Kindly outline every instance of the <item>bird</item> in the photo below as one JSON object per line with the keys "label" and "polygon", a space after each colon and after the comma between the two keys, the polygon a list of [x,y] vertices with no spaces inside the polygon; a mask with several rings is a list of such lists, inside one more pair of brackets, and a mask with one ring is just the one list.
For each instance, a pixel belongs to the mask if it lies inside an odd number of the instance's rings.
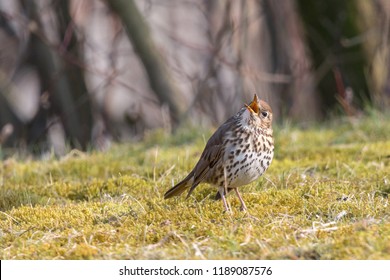
{"label": "bird", "polygon": [[214,133],[208,141],[197,163],[190,173],[181,181],[168,190],[163,197],[166,199],[180,195],[189,188],[187,198],[191,195],[195,188],[201,183],[208,183],[217,187],[218,190],[215,196],[216,200],[222,199],[223,205],[226,212],[231,212],[226,200],[227,194],[233,189],[241,204],[240,210],[247,211],[247,207],[237,187],[249,184],[259,178],[269,168],[274,156],[274,145],[272,123],[273,116],[271,107],[264,100],[260,100],[255,93],[253,99],[249,105],[245,104],[236,114],[225,121]]}

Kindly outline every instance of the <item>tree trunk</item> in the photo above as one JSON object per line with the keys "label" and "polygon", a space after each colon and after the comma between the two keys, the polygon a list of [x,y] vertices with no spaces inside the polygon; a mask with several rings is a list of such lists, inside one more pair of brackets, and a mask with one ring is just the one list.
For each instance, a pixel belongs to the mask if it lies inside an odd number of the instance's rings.
{"label": "tree trunk", "polygon": [[[92,116],[89,96],[88,96],[84,82],[82,73],[78,67],[71,64],[67,60],[68,51],[73,55],[73,59],[79,61],[76,55],[74,39],[72,35],[67,46],[61,45],[61,49],[56,49],[48,44],[44,35],[36,5],[33,1],[23,1],[25,7],[30,14],[31,19],[37,24],[37,29],[32,33],[31,40],[31,60],[37,66],[41,79],[43,90],[49,92],[52,107],[50,111],[55,114],[58,113],[61,119],[66,135],[72,146],[82,149],[86,149],[90,142],[91,138],[91,130]],[[59,25],[64,28],[60,31],[60,38],[64,38],[65,29],[69,27],[70,22],[69,11],[57,11],[59,17]],[[62,3],[59,9],[68,9],[68,3]],[[61,51],[64,56],[59,56]]]}
{"label": "tree trunk", "polygon": [[356,105],[364,106],[370,99],[366,75],[367,64],[367,57],[364,52],[362,44],[352,42],[361,37],[361,32],[358,27],[362,17],[358,12],[358,5],[359,1],[340,1],[336,0],[320,1],[311,1],[297,0],[297,5],[305,28],[308,44],[312,55],[313,65],[315,72],[316,85],[320,93],[321,102],[324,113],[328,113],[330,108],[334,107],[338,101],[348,115],[354,111]]}
{"label": "tree trunk", "polygon": [[126,28],[127,33],[132,43],[134,48],[143,64],[147,73],[150,85],[154,92],[162,103],[168,104],[173,122],[177,125],[184,112],[185,108],[182,97],[179,93],[172,79],[160,53],[158,51],[151,37],[148,26],[133,0],[113,0],[106,2],[118,16],[119,16]]}

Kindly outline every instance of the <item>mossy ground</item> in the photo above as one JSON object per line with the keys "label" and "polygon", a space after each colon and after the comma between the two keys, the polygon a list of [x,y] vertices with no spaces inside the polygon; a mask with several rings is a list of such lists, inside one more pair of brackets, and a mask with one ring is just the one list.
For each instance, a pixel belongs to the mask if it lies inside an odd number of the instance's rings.
{"label": "mossy ground", "polygon": [[233,194],[227,198],[233,210],[233,216],[223,212],[222,203],[211,199],[217,190],[207,185],[200,185],[186,201],[183,196],[176,199],[164,200],[162,195],[175,182],[183,178],[196,162],[211,131],[201,133],[194,130],[181,130],[173,137],[160,132],[149,135],[142,143],[117,145],[104,153],[95,152],[87,153],[73,152],[64,158],[39,161],[10,158],[2,162],[0,182],[0,259],[390,259],[390,118],[378,113],[353,122],[343,121],[322,127],[314,127],[304,130],[286,125],[275,128],[276,156],[267,173],[256,182],[240,188],[253,219],[239,211],[239,201]]}

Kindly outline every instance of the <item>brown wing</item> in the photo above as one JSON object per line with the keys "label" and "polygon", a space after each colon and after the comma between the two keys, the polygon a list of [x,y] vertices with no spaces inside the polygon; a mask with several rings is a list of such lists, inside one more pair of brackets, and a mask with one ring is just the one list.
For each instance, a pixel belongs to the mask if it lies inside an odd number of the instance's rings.
{"label": "brown wing", "polygon": [[232,129],[236,122],[236,116],[230,118],[224,123],[218,129],[211,137],[208,141],[206,145],[198,162],[194,168],[192,172],[194,173],[194,178],[193,183],[188,193],[187,197],[190,195],[197,185],[203,181],[209,170],[223,160],[223,151],[224,153],[223,144],[228,131],[232,130]]}

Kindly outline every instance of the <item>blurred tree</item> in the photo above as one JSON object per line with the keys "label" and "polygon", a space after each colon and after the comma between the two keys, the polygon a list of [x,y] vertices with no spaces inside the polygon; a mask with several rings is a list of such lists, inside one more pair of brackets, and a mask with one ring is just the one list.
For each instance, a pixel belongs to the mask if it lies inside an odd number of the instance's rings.
{"label": "blurred tree", "polygon": [[302,22],[297,9],[295,1],[285,0],[276,1],[270,0],[261,1],[270,40],[269,50],[270,54],[270,73],[284,73],[291,77],[289,83],[273,83],[273,89],[280,94],[280,99],[276,102],[282,112],[278,117],[288,117],[301,122],[318,120],[321,115],[320,104],[312,70],[312,62],[306,44]]}
{"label": "blurred tree", "polygon": [[[21,130],[22,124],[10,105],[7,99],[7,97],[13,85],[11,81],[15,68],[16,63],[17,65],[18,55],[19,41],[15,32],[9,24],[6,14],[0,13],[0,90],[0,145],[8,144],[14,141],[20,136],[22,132]],[[12,129],[11,133],[3,133],[2,129],[8,127]],[[5,132],[10,130],[9,129],[5,129]]]}
{"label": "blurred tree", "polygon": [[125,26],[128,35],[132,43],[134,48],[143,64],[147,73],[150,85],[154,92],[162,103],[168,104],[171,114],[171,116],[175,124],[179,122],[185,110],[185,106],[184,101],[173,82],[169,71],[164,62],[160,52],[157,49],[150,34],[148,26],[133,0],[113,0],[106,2],[120,18]]}
{"label": "blurred tree", "polygon": [[390,60],[390,1],[386,0],[377,0],[373,1],[357,1],[357,14],[359,14],[359,20],[356,21],[362,35],[346,40],[346,44],[362,44],[366,54],[368,63],[369,63],[366,75],[369,80],[370,92],[376,107],[384,110],[390,107],[390,72],[389,68]]}
{"label": "blurred tree", "polygon": [[[37,151],[60,145],[86,149],[89,145],[104,146],[111,140],[138,139],[148,130],[163,127],[169,131],[172,123],[177,124],[187,119],[195,124],[218,125],[252,97],[254,91],[271,104],[277,122],[286,118],[301,122],[318,120],[341,105],[347,115],[356,115],[367,102],[383,109],[390,106],[389,36],[390,32],[390,0],[363,1],[253,0],[225,0],[221,1],[177,0],[117,0],[95,1],[60,0],[20,1],[2,0],[0,4],[0,137],[0,143],[21,147],[25,143],[31,147],[40,146]],[[18,78],[27,76],[30,83]],[[22,112],[23,105],[29,113]]]}
{"label": "blurred tree", "polygon": [[[78,53],[78,47],[74,33],[74,26],[69,15],[69,0],[58,1],[55,10],[58,21],[58,27],[52,26],[53,30],[63,41],[58,43],[58,45],[53,45],[47,37],[44,31],[38,9],[37,4],[33,1],[28,1],[23,1],[24,7],[32,22],[30,23],[32,34],[30,42],[31,49],[30,56],[31,61],[37,68],[39,72],[43,93],[48,92],[50,99],[50,115],[59,115],[69,143],[74,147],[82,149],[86,149],[91,140],[92,118],[92,112],[90,98],[85,86],[82,72],[80,68],[79,62],[82,61]],[[41,121],[44,114],[36,114]],[[42,107],[39,109],[44,111],[47,109]]]}
{"label": "blurred tree", "polygon": [[321,109],[325,113],[336,104],[337,100],[339,100],[347,114],[354,114],[354,108],[357,104],[361,106],[365,103],[370,100],[370,96],[365,72],[368,65],[366,56],[361,43],[357,44],[351,44],[345,43],[350,39],[360,37],[361,33],[358,25],[361,18],[358,12],[358,3],[361,1],[339,1],[335,0],[323,1],[317,1],[297,0],[299,9],[303,22],[309,47],[313,61],[314,73],[316,82],[316,86],[320,94],[320,99],[322,104]]}

